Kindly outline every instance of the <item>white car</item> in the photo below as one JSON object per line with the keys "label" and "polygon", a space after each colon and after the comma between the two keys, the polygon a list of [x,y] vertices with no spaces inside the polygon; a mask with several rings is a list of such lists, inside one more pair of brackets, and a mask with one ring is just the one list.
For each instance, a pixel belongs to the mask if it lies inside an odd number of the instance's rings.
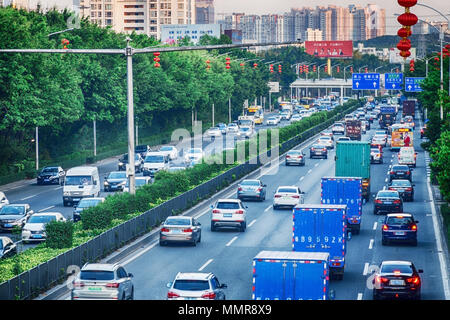
{"label": "white car", "polygon": [[243,233],[246,229],[246,211],[247,207],[242,204],[241,200],[237,199],[219,199],[214,206],[211,205],[212,212],[211,213],[211,231],[216,231],[218,227],[237,227]]}
{"label": "white car", "polygon": [[222,131],[217,127],[213,127],[209,129],[204,133],[205,137],[208,137],[212,139],[217,137],[221,137],[222,135]]}
{"label": "white car", "polygon": [[237,124],[235,123],[232,123],[228,124],[227,128],[227,132],[230,133],[237,133],[239,130],[239,128]]}
{"label": "white car", "polygon": [[9,202],[6,196],[3,192],[0,192],[0,208],[2,208],[4,206],[9,204]]}
{"label": "white car", "polygon": [[240,127],[239,131],[237,135],[240,137],[245,138],[249,138],[253,133],[253,129],[250,127]]}
{"label": "white car", "polygon": [[[151,178],[147,176],[142,176],[144,177],[135,177],[135,188],[137,189],[143,186],[151,183]],[[123,190],[123,192],[129,192],[129,179],[128,179],[125,186]]]}
{"label": "white car", "polygon": [[67,221],[61,213],[57,212],[49,212],[47,213],[36,213],[32,215],[24,226],[22,230],[22,241],[25,243],[32,241],[44,241],[46,238],[45,227],[49,222],[54,221]]}
{"label": "white car", "polygon": [[187,163],[191,163],[191,161],[199,161],[203,158],[204,154],[202,149],[200,148],[190,148],[186,153],[184,157],[184,161]]}
{"label": "white car", "polygon": [[387,143],[385,136],[381,135],[375,135],[372,139],[371,144],[374,145],[380,145],[384,147],[386,147],[386,143]]}
{"label": "white car", "polygon": [[280,121],[278,117],[274,116],[270,116],[266,121],[266,125],[275,125],[279,124]]}
{"label": "white car", "polygon": [[327,147],[327,149],[332,149],[334,148],[334,144],[333,139],[331,136],[323,135],[317,140],[317,143],[323,145]]}
{"label": "white car", "polygon": [[273,201],[273,209],[277,209],[280,207],[288,206],[293,208],[298,204],[304,204],[304,192],[301,191],[299,187],[295,186],[280,186],[275,193]]}
{"label": "white car", "polygon": [[291,118],[290,121],[292,122],[296,122],[302,120],[302,116],[298,114],[294,114]]}
{"label": "white car", "polygon": [[335,123],[332,128],[331,131],[332,129],[333,134],[345,134],[345,124],[343,123]]}
{"label": "white car", "polygon": [[398,154],[398,163],[404,165],[413,166],[411,167],[416,167],[416,163],[417,151],[416,153],[414,147],[401,147]]}
{"label": "white car", "polygon": [[164,154],[169,157],[170,160],[176,160],[178,157],[178,150],[173,146],[162,146],[159,150],[159,152]]}

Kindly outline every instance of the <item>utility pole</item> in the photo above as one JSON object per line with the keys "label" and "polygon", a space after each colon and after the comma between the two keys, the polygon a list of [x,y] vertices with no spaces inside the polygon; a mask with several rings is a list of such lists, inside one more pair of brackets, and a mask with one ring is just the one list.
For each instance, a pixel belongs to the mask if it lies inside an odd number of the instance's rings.
{"label": "utility pole", "polygon": [[215,112],[214,107],[215,109],[214,102],[212,105],[212,126],[213,128],[215,124],[214,119],[215,121],[214,117],[215,119],[214,114],[214,110]]}
{"label": "utility pole", "polygon": [[134,110],[133,87],[133,63],[132,59],[133,53],[133,48],[130,46],[131,38],[127,37],[126,39],[127,43],[126,52],[125,54],[127,58],[127,85],[128,107],[128,154],[129,164],[128,168],[129,186],[129,191],[131,195],[135,194],[135,167],[132,160],[135,156],[135,151],[134,130]]}
{"label": "utility pole", "polygon": [[38,126],[36,126],[35,131],[35,138],[36,142],[35,144],[36,162],[36,171],[40,170],[39,169],[39,141]]}
{"label": "utility pole", "polygon": [[229,98],[229,122],[230,124],[232,120],[231,111],[231,98]]}
{"label": "utility pole", "polygon": [[93,124],[93,131],[94,147],[94,157],[97,156],[97,149],[96,132],[96,120],[94,115]]}

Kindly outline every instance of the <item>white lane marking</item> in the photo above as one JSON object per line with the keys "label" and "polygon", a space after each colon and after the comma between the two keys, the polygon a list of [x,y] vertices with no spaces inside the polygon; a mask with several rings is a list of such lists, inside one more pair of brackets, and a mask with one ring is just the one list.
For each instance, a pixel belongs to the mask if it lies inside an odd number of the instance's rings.
{"label": "white lane marking", "polygon": [[269,211],[272,206],[268,206],[264,211],[265,212]]}
{"label": "white lane marking", "polygon": [[17,187],[13,187],[6,190],[4,191],[8,191],[20,188],[20,187],[24,187],[22,186],[15,186]]}
{"label": "white lane marking", "polygon": [[254,219],[247,227],[251,227],[257,220],[258,219]]}
{"label": "white lane marking", "polygon": [[369,263],[365,263],[364,269],[363,272],[363,276],[366,276],[368,272],[369,267]]}
{"label": "white lane marking", "polygon": [[52,189],[54,190],[58,190],[62,188],[61,186],[59,187]]}
{"label": "white lane marking", "polygon": [[38,211],[39,212],[45,211],[55,207],[56,206],[51,206],[46,208],[45,208]]}
{"label": "white lane marking", "polygon": [[227,247],[231,245],[234,241],[238,239],[238,236],[236,236],[232,238],[226,245]]}
{"label": "white lane marking", "polygon": [[121,262],[122,265],[126,265],[131,262],[138,258],[139,257],[155,247],[159,243],[155,243],[149,246],[149,247],[144,249],[135,255],[132,256],[128,259],[123,262]]}
{"label": "white lane marking", "polygon": [[427,217],[432,217],[434,215],[430,214],[426,214]]}
{"label": "white lane marking", "polygon": [[373,230],[376,230],[377,228],[377,224],[379,223],[375,222],[374,221]]}
{"label": "white lane marking", "polygon": [[299,181],[305,180],[303,179],[306,177],[303,177],[305,176],[301,177]]}
{"label": "white lane marking", "polygon": [[371,239],[369,245],[369,249],[373,249],[374,239]]}
{"label": "white lane marking", "polygon": [[213,261],[213,259],[209,259],[203,266],[198,269],[198,271],[201,271]]}
{"label": "white lane marking", "polygon": [[316,163],[315,166],[316,167],[320,164],[318,163]]}
{"label": "white lane marking", "polygon": [[386,178],[385,180],[386,184],[388,182],[388,178]]}
{"label": "white lane marking", "polygon": [[357,298],[357,300],[362,300],[363,296],[363,293],[358,293]]}
{"label": "white lane marking", "polygon": [[34,195],[20,199],[22,200],[26,200],[37,196],[35,195]]}
{"label": "white lane marking", "polygon": [[308,170],[307,174],[308,172],[308,174],[312,173],[312,169],[309,169],[311,170]]}

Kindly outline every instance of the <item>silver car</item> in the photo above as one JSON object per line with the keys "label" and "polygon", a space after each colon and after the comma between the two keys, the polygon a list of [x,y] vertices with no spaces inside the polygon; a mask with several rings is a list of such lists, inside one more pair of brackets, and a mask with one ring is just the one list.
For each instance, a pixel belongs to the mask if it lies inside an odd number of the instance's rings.
{"label": "silver car", "polygon": [[305,166],[305,154],[303,151],[299,150],[291,150],[286,154],[285,163],[286,166],[293,164],[302,165],[300,166]]}
{"label": "silver car", "polygon": [[179,272],[176,276],[174,281],[167,284],[169,290],[167,294],[167,300],[225,300],[226,296],[223,289],[227,288],[227,284],[221,284],[217,278],[213,273],[203,273],[199,272],[191,273],[183,273]]}
{"label": "silver car", "polygon": [[121,265],[117,264],[85,264],[76,278],[72,283],[71,300],[134,300],[134,286],[132,280],[133,276],[131,273],[127,273]]}
{"label": "silver car", "polygon": [[191,244],[194,246],[201,241],[201,224],[195,218],[189,217],[172,216],[167,218],[160,230],[160,235],[159,242],[161,246],[163,246],[170,242],[186,242]]}

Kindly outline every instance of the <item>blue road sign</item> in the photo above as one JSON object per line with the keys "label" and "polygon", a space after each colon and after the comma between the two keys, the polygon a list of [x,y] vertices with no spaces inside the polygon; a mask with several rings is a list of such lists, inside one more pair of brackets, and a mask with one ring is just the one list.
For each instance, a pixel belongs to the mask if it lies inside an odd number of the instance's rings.
{"label": "blue road sign", "polygon": [[352,89],[355,90],[379,90],[380,88],[380,74],[378,73],[353,73],[352,76]]}
{"label": "blue road sign", "polygon": [[423,90],[420,85],[421,83],[425,78],[423,77],[406,77],[405,80],[405,91],[408,92],[419,92],[423,91]]}
{"label": "blue road sign", "polygon": [[385,89],[388,90],[398,90],[402,89],[403,81],[403,73],[386,73],[385,76]]}

